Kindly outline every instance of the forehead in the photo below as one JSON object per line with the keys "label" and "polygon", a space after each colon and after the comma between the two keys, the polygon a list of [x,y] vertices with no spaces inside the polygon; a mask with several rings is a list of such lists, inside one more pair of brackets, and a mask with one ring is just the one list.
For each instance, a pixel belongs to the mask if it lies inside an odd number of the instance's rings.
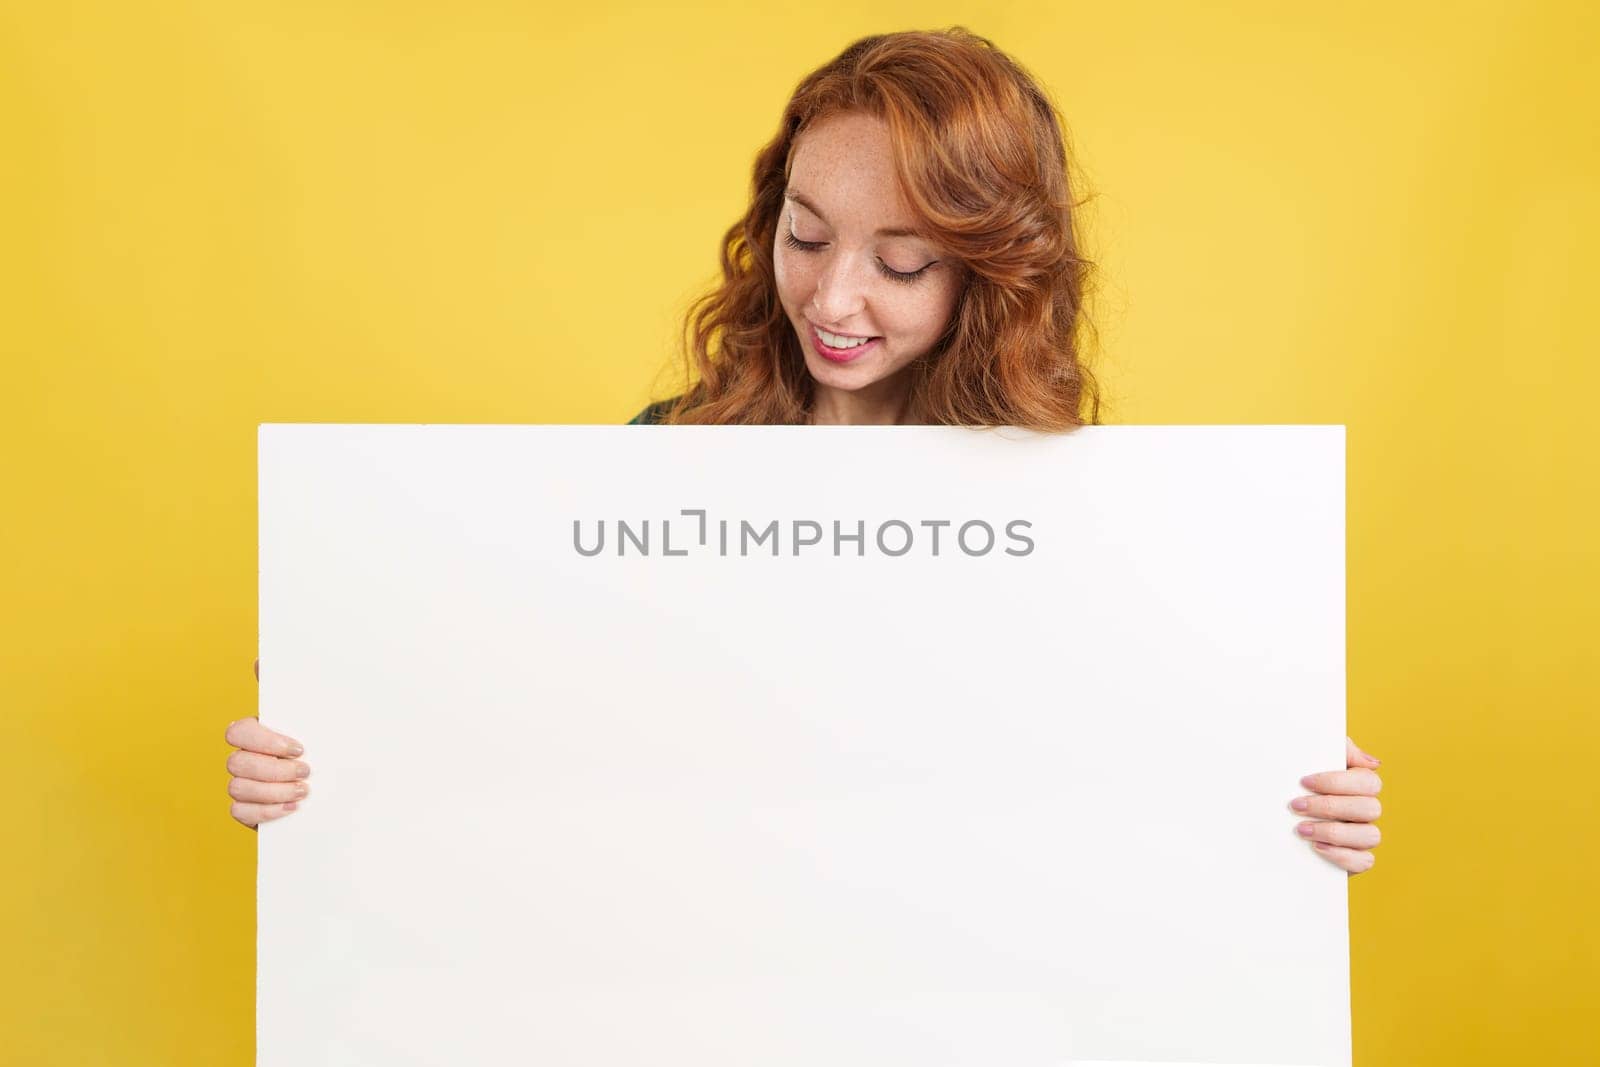
{"label": "forehead", "polygon": [[914,223],[896,182],[892,142],[887,124],[874,116],[847,112],[815,122],[797,137],[787,187],[800,191],[832,224],[911,229]]}

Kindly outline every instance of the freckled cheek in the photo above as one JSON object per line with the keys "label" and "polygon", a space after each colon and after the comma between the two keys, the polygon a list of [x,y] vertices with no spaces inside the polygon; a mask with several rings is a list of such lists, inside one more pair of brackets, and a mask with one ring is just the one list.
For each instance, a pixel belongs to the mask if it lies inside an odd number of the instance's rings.
{"label": "freckled cheek", "polygon": [[930,289],[917,312],[916,329],[925,342],[930,343],[943,333],[950,323],[956,305],[955,294],[949,289]]}
{"label": "freckled cheek", "polygon": [[937,335],[942,326],[943,301],[932,295],[910,294],[880,315],[880,320],[885,328],[884,332],[907,341],[925,341]]}
{"label": "freckled cheek", "polygon": [[797,263],[793,257],[780,252],[775,255],[774,262],[775,279],[782,301],[791,307],[803,304],[806,298],[808,285],[814,285],[814,280],[810,278],[804,262]]}

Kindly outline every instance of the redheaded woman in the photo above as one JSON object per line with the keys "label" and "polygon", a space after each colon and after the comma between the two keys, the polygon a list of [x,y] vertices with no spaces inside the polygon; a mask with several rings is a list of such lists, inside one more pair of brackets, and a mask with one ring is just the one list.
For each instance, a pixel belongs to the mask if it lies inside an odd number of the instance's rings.
{"label": "redheaded woman", "polygon": [[[957,29],[871,36],[856,42],[800,83],[782,114],[777,133],[756,157],[749,208],[722,238],[722,283],[692,306],[684,329],[684,390],[639,412],[633,424],[919,424],[1020,427],[1058,433],[1099,421],[1099,394],[1079,351],[1091,264],[1081,252],[1062,122],[1044,91],[1021,66],[982,37]],[[1378,762],[1347,740],[1347,766],[1303,778],[1308,792],[1290,803],[1306,817],[1298,829],[1329,861],[1354,874],[1371,868],[1379,839]],[[231,815],[248,826],[283,816],[305,796],[308,768],[296,743],[247,717],[228,727]]]}

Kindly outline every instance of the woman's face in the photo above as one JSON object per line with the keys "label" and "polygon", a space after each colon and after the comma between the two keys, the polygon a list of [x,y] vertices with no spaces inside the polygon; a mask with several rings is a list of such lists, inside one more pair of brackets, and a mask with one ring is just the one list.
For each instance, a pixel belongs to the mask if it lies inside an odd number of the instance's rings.
{"label": "woman's face", "polygon": [[938,341],[953,314],[962,281],[959,263],[941,258],[931,241],[902,231],[912,229],[911,217],[895,185],[889,128],[882,120],[859,112],[831,116],[807,128],[797,140],[773,250],[779,298],[798,336],[809,372],[821,386],[871,395],[896,387],[896,375]]}

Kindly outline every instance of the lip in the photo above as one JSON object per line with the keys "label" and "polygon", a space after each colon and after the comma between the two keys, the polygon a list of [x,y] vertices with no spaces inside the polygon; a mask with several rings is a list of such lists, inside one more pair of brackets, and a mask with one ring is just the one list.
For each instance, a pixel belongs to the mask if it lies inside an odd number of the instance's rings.
{"label": "lip", "polygon": [[816,325],[808,322],[811,340],[814,348],[820,356],[832,362],[843,363],[854,361],[873,349],[882,341],[883,337],[876,337],[865,343],[849,349],[837,349],[829,346],[820,339]]}

